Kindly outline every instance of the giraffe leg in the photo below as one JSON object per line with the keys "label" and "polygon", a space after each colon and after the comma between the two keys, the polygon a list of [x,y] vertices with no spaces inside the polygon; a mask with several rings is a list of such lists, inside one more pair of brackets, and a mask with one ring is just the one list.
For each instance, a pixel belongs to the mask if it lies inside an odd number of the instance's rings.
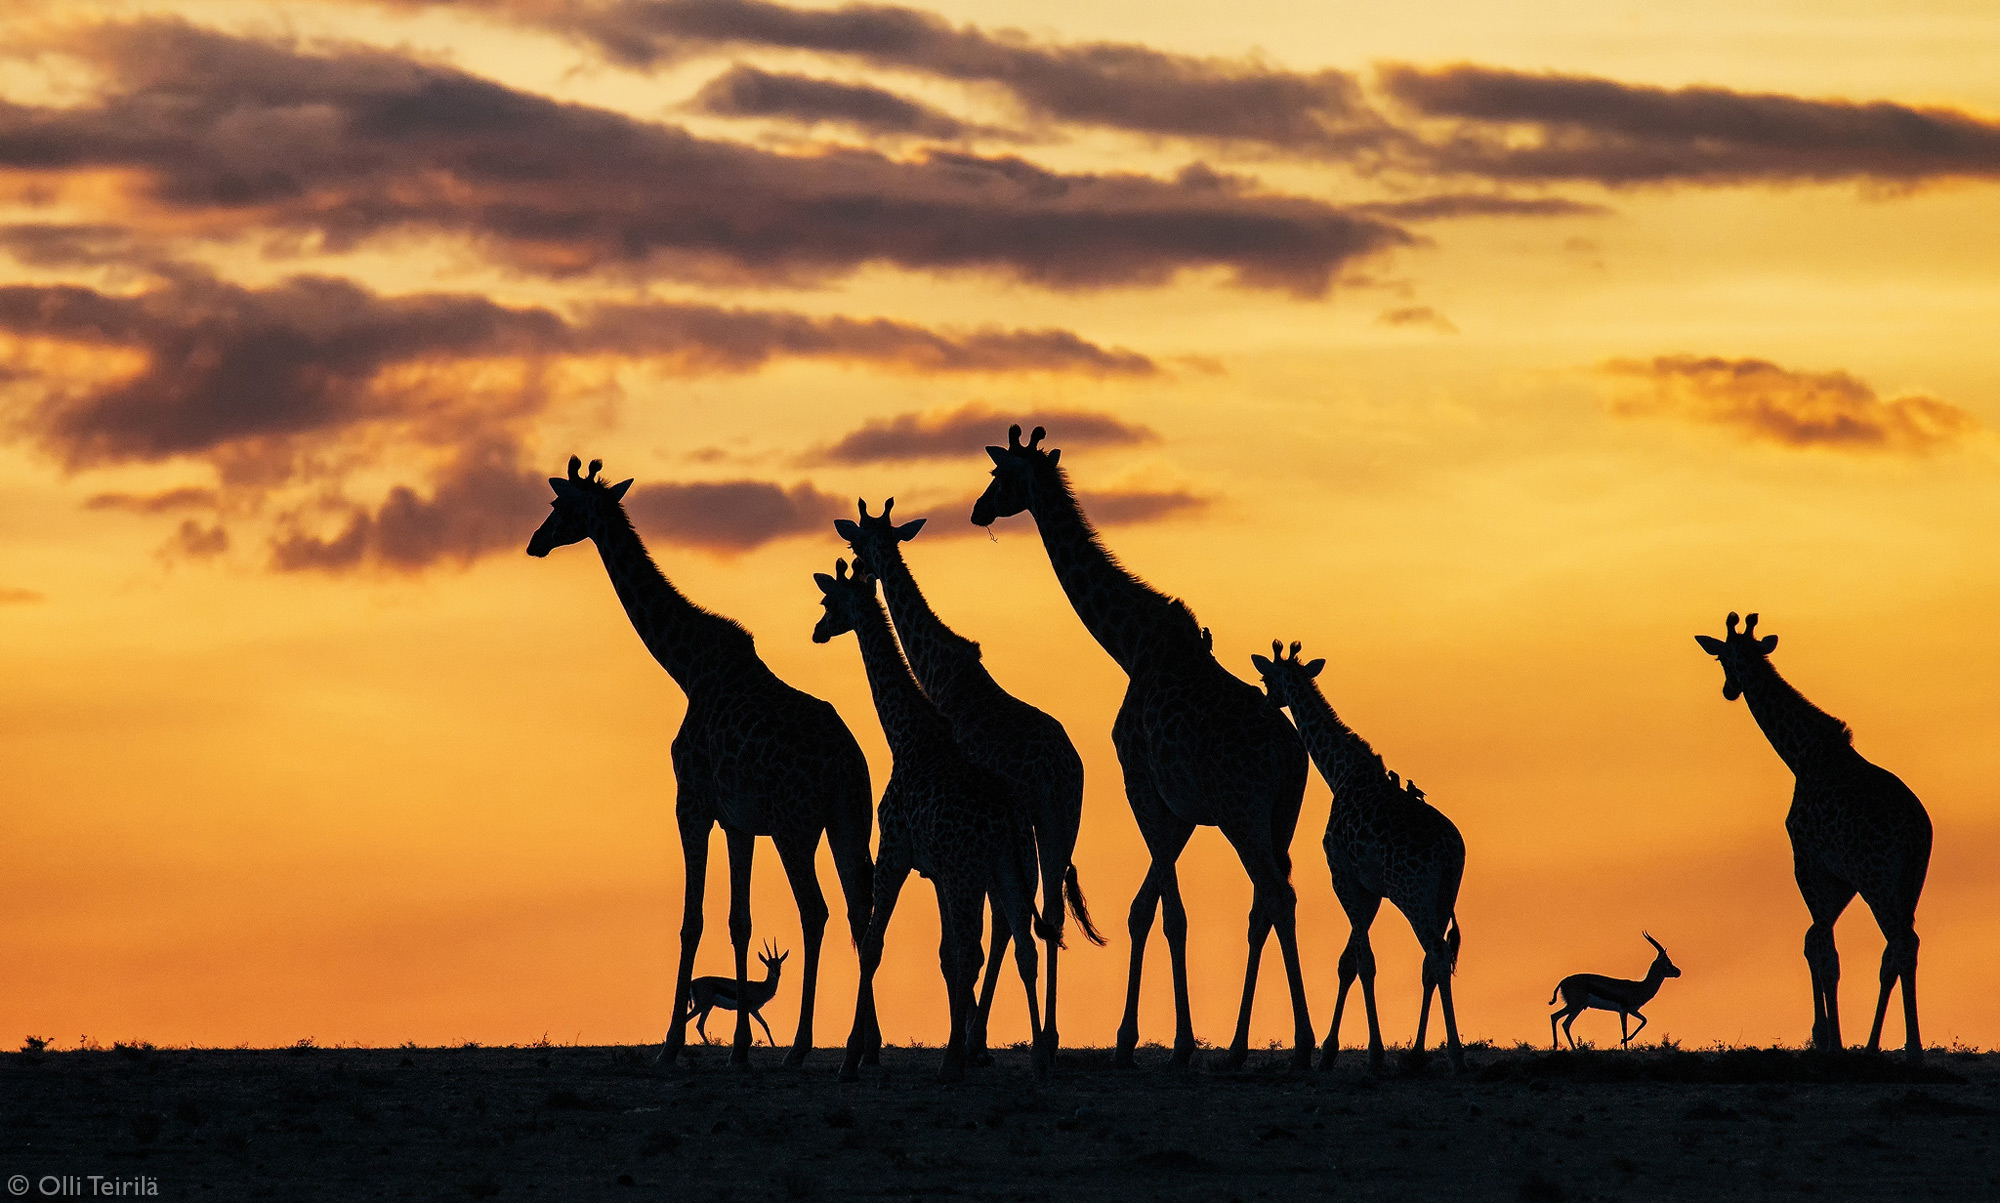
{"label": "giraffe leg", "polygon": [[[731,899],[729,922],[735,961],[735,996],[739,1001],[748,997],[747,965],[752,931],[750,904],[751,871],[755,844],[755,835],[725,828],[729,859]],[[753,1038],[747,1008],[739,1007],[729,1063],[734,1068],[748,1069]]]}
{"label": "giraffe leg", "polygon": [[982,954],[979,939],[983,907],[983,891],[960,883],[937,882],[941,925],[940,964],[946,981],[949,1000],[951,1031],[936,1081],[949,1084],[963,1081],[966,1067],[966,1037],[974,1002],[974,984],[978,978]]}
{"label": "giraffe leg", "polygon": [[857,991],[856,1012],[839,1078],[843,1082],[857,1081],[862,1060],[879,1047],[879,1029],[875,1022],[873,982],[882,957],[884,936],[910,868],[907,856],[899,846],[885,846],[874,867],[871,894],[873,902],[871,918],[859,945],[860,975]]}
{"label": "giraffe leg", "polygon": [[1364,940],[1357,968],[1369,1031],[1369,1063],[1371,1071],[1379,1073],[1386,1068],[1386,1052],[1382,1038],[1374,987],[1376,967],[1371,944]]}
{"label": "giraffe leg", "polygon": [[1232,1070],[1240,1068],[1247,1060],[1249,1027],[1261,956],[1273,925],[1262,904],[1264,899],[1254,896],[1249,918],[1245,977],[1237,1023],[1225,1064]]}
{"label": "giraffe leg", "polygon": [[1005,963],[1005,951],[1011,937],[1011,927],[997,904],[992,907],[991,934],[983,982],[970,1022],[967,1038],[967,1053],[970,1064],[981,1066],[992,1064],[992,1057],[988,1049],[988,1022],[1001,971]]}
{"label": "giraffe leg", "polygon": [[1176,1014],[1176,1031],[1171,1062],[1177,1068],[1188,1068],[1197,1045],[1192,1029],[1191,1008],[1187,968],[1187,917],[1175,867],[1167,868],[1162,890],[1162,929],[1168,945]]}
{"label": "giraffe leg", "polygon": [[[1010,925],[1023,934],[1015,942],[1015,961],[1025,992],[1030,1022],[1031,1062],[1037,1080],[1047,1081],[1051,1065],[1037,994],[1038,955],[1034,938],[1033,882],[1003,875],[991,901],[997,915],[1004,912]],[[990,957],[995,963],[1001,959],[997,949]]]}
{"label": "giraffe leg", "polygon": [[1842,1047],[1838,1014],[1839,959],[1834,939],[1834,924],[1854,896],[1855,888],[1826,872],[1815,863],[1800,855],[1795,847],[1795,878],[1813,921],[1804,940],[1804,953],[1811,971],[1814,999],[1813,1047],[1820,1052],[1837,1051]]}
{"label": "giraffe leg", "polygon": [[1449,946],[1444,938],[1440,938],[1433,963],[1433,954],[1426,952],[1425,973],[1435,981],[1438,991],[1441,1017],[1445,1028],[1448,1057],[1455,1073],[1465,1073],[1466,1066],[1457,1028],[1451,984],[1455,949]]}
{"label": "giraffe leg", "polygon": [[[1180,822],[1152,795],[1152,809],[1142,810],[1150,785],[1142,792],[1133,770],[1128,768],[1127,791],[1153,859],[1133,901],[1127,922],[1131,946],[1125,1006],[1114,1055],[1114,1066],[1132,1067],[1138,1038],[1138,1013],[1144,955],[1156,913],[1169,881],[1176,887],[1168,903],[1165,923],[1170,951],[1176,947],[1176,928],[1183,958],[1185,942],[1185,911],[1180,906],[1174,863],[1192,833],[1192,826]],[[1181,1021],[1184,993],[1176,986],[1177,1022],[1185,1022],[1189,1030],[1187,1055],[1192,1056],[1191,1020]],[[1175,1056],[1182,1066],[1180,1034],[1177,1029]],[[1176,978],[1177,982],[1184,981],[1184,959]]]}
{"label": "giraffe leg", "polygon": [[1913,930],[1895,933],[1889,937],[1883,953],[1880,972],[1880,992],[1867,1048],[1869,1052],[1878,1051],[1890,995],[1899,979],[1904,987],[1906,1034],[1905,1052],[1913,1060],[1921,1060],[1921,1045],[1915,1035],[1914,979],[1919,941]]}
{"label": "giraffe leg", "polygon": [[678,817],[684,857],[684,905],[674,1007],[675,1020],[667,1032],[660,1057],[671,1064],[685,1046],[685,1026],[691,1011],[692,972],[703,929],[703,906],[710,831],[713,821],[704,808],[684,805]]}
{"label": "giraffe leg", "polygon": [[[1382,899],[1336,871],[1334,882],[1335,893],[1350,923],[1350,937],[1338,961],[1339,987],[1334,1015],[1322,1048],[1320,1069],[1331,1069],[1339,1051],[1338,1038],[1347,995],[1365,961],[1372,976],[1373,959],[1368,936]],[[1379,1034],[1371,1029],[1371,1050],[1379,1050]],[[1380,1060],[1380,1052],[1371,1052],[1371,1062]],[[1330,868],[1335,863],[1330,856]]]}
{"label": "giraffe leg", "polygon": [[[811,844],[796,840],[778,841],[778,852],[799,908],[804,946],[800,1005],[795,1040],[784,1061],[787,1068],[801,1067],[812,1048],[818,971],[824,932],[829,912],[817,879],[816,858],[818,840],[816,832]],[[764,1022],[760,1014],[756,1017],[760,1024]]]}
{"label": "giraffe leg", "polygon": [[[859,949],[870,925],[873,908],[874,859],[869,849],[873,822],[873,803],[864,774],[858,786],[828,820],[826,834],[844,899],[851,940]],[[864,1064],[879,1064],[880,1034],[870,994],[864,1037]]]}

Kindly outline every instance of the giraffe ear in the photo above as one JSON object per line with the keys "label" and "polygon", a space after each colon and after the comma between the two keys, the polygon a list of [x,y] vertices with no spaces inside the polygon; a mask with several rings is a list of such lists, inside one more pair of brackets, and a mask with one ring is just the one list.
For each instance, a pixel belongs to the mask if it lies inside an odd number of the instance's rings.
{"label": "giraffe ear", "polygon": [[834,520],[833,524],[838,535],[844,540],[851,542],[858,538],[860,532],[857,524],[852,521],[843,518]]}
{"label": "giraffe ear", "polygon": [[1269,675],[1275,667],[1269,659],[1254,653],[1251,658],[1254,666],[1260,675]]}
{"label": "giraffe ear", "polygon": [[1778,642],[1778,636],[1772,635],[1764,638],[1758,641],[1757,645],[1762,653],[1767,655],[1774,650]]}
{"label": "giraffe ear", "polygon": [[831,593],[835,585],[834,578],[824,573],[815,573],[813,577],[816,584],[823,593]]}
{"label": "giraffe ear", "polygon": [[1323,669],[1326,663],[1325,659],[1320,658],[1303,665],[1303,672],[1308,679],[1316,678]]}
{"label": "giraffe ear", "polygon": [[621,500],[634,481],[631,477],[624,481],[610,487],[608,491],[614,501]]}
{"label": "giraffe ear", "polygon": [[1713,656],[1720,657],[1726,647],[1725,642],[1705,635],[1696,635],[1695,638],[1704,651]]}
{"label": "giraffe ear", "polygon": [[564,478],[551,477],[547,479],[556,495],[560,497],[575,496],[575,491],[571,482]]}
{"label": "giraffe ear", "polygon": [[1007,449],[997,446],[989,445],[984,449],[996,465],[1005,464],[1007,457]]}
{"label": "giraffe ear", "polygon": [[926,518],[918,518],[902,526],[894,528],[894,533],[898,541],[908,541],[915,538],[926,522]]}
{"label": "giraffe ear", "polygon": [[1059,464],[1061,453],[1061,449],[1053,449],[1048,454],[1047,461],[1050,466],[1055,466]]}

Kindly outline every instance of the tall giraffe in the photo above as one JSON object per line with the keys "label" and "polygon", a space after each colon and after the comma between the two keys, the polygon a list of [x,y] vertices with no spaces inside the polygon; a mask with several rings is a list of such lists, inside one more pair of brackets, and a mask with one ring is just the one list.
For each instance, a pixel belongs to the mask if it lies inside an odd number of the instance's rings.
{"label": "tall giraffe", "polygon": [[1450,983],[1461,940],[1454,907],[1464,868],[1465,848],[1460,832],[1447,817],[1424,801],[1413,782],[1405,789],[1367,742],[1342,722],[1315,682],[1326,661],[1299,662],[1300,643],[1292,643],[1288,657],[1274,640],[1273,658],[1251,657],[1276,703],[1289,708],[1313,760],[1332,791],[1333,799],[1323,843],[1336,894],[1351,923],[1351,936],[1339,960],[1339,993],[1320,1061],[1322,1071],[1334,1065],[1345,998],[1358,975],[1368,1020],[1371,1069],[1382,1069],[1385,1059],[1374,994],[1375,963],[1368,931],[1385,897],[1405,915],[1424,950],[1422,1003],[1413,1056],[1422,1059],[1433,992],[1438,992],[1452,1066],[1464,1071]]}
{"label": "tall giraffe", "polygon": [[1261,691],[1228,673],[1212,658],[1208,637],[1184,602],[1160,594],[1123,568],[1097,538],[1059,464],[1060,451],[1039,448],[1045,432],[1038,426],[1025,446],[1015,425],[1007,447],[986,448],[994,464],[992,482],[974,506],[971,521],[982,526],[1025,510],[1033,515],[1057,578],[1083,624],[1127,674],[1130,683],[1112,730],[1131,808],[1153,860],[1128,917],[1132,948],[1125,1008],[1114,1063],[1130,1066],[1138,1037],[1138,1006],[1144,950],[1157,908],[1164,902],[1164,927],[1173,964],[1176,1011],[1175,1065],[1187,1066],[1195,1049],[1186,978],[1186,917],[1174,865],[1197,824],[1216,825],[1233,846],[1253,883],[1248,956],[1238,1022],[1227,1060],[1235,1068],[1248,1058],[1248,1032],[1261,952],[1274,927],[1282,950],[1295,1020],[1294,1065],[1310,1066],[1313,1037],[1296,944],[1296,896],[1290,881],[1290,848],[1303,798],[1308,762],[1297,732]]}
{"label": "tall giraffe", "polygon": [[[870,516],[865,500],[858,503],[859,521],[835,520],[835,529],[880,582],[904,653],[926,695],[951,724],[955,740],[974,762],[1006,778],[1021,794],[1033,825],[1040,864],[1044,918],[1054,934],[1047,947],[1044,1037],[1053,1056],[1059,1045],[1056,1016],[1058,951],[1062,944],[1065,894],[1087,938],[1101,946],[1105,941],[1091,923],[1072,860],[1083,802],[1083,764],[1060,722],[1005,691],[982,665],[980,645],[957,634],[932,611],[904,559],[900,544],[915,538],[927,521],[921,517],[897,527],[890,518],[895,499],[889,498],[878,516]],[[987,1022],[1009,934],[1004,915],[995,907],[986,975],[968,1041],[968,1053],[976,1062],[985,1060]]]}
{"label": "tall giraffe", "polygon": [[1926,876],[1934,832],[1923,804],[1897,776],[1865,760],[1853,747],[1848,725],[1815,707],[1767,661],[1778,637],[1755,638],[1758,614],[1749,614],[1740,633],[1734,612],[1727,616],[1725,639],[1696,635],[1699,645],[1723,664],[1725,700],[1742,697],[1771,745],[1795,775],[1795,792],[1786,825],[1793,846],[1795,878],[1812,919],[1804,944],[1814,997],[1813,1045],[1823,1051],[1842,1048],[1837,1001],[1839,964],[1833,925],[1858,891],[1887,939],[1880,967],[1880,990],[1867,1050],[1877,1051],[1892,987],[1901,980],[1908,1060],[1922,1060],[1915,983],[1919,941],[1914,929],[1914,915]]}
{"label": "tall giraffe", "polygon": [[841,559],[833,576],[814,574],[823,596],[824,614],[811,635],[817,644],[851,631],[856,635],[874,702],[893,755],[893,768],[879,807],[881,837],[875,867],[872,919],[860,944],[861,976],[854,1032],[840,1076],[845,1082],[857,1079],[867,1015],[872,1013],[874,976],[880,962],[884,936],[901,889],[912,868],[933,881],[940,912],[940,960],[949,998],[950,1034],[938,1080],[961,1081],[968,1058],[967,1042],[981,961],[980,926],[987,897],[1019,938],[1015,942],[1016,961],[1027,996],[1036,1075],[1046,1077],[1052,1058],[1037,1014],[1035,934],[1048,935],[1034,910],[1035,856],[1032,832],[1019,794],[1005,778],[974,763],[953,738],[951,725],[924,694],[912,676],[876,594],[875,580],[858,560],[852,577]]}
{"label": "tall giraffe", "polygon": [[[663,1053],[670,1060],[684,1045],[693,966],[703,927],[703,897],[711,827],[721,824],[728,847],[731,897],[729,925],[734,951],[737,996],[745,998],[751,922],[749,899],[755,836],[772,838],[799,906],[805,951],[799,1021],[785,1065],[800,1066],[810,1050],[821,940],[828,914],[814,864],[822,831],[831,847],[854,939],[861,939],[871,908],[870,785],[866,758],[832,705],[785,684],[760,660],[750,634],[735,622],[694,605],[665,578],[646,550],[620,503],[632,480],[609,486],[597,479],[599,460],[583,476],[578,457],[570,457],[567,478],[549,478],[555,493],[551,513],[529,541],[527,553],[537,557],[587,538],[595,543],[620,601],[642,642],[688,696],[686,715],[671,748],[678,793],[676,813],[685,859],[685,896],[674,1010]],[[748,1014],[739,1009],[730,1064],[747,1067],[752,1036]],[[863,1040],[879,1048],[870,1008]]]}

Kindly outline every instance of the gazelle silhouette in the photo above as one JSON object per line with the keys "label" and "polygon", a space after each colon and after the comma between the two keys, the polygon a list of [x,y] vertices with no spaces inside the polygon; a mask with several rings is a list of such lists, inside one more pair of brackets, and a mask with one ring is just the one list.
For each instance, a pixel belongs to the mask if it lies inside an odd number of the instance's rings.
{"label": "gazelle silhouette", "polygon": [[[1680,978],[1681,970],[1673,964],[1663,946],[1643,931],[1642,936],[1656,949],[1657,955],[1643,980],[1612,978],[1594,974],[1576,974],[1566,977],[1559,982],[1550,1000],[1552,1005],[1559,996],[1566,1005],[1551,1015],[1552,1046],[1560,1047],[1555,1028],[1560,1019],[1563,1036],[1568,1038],[1571,1048],[1577,1047],[1569,1027],[1586,1009],[1601,1009],[1618,1013],[1621,1026],[1621,1047],[1627,1046],[1646,1025],[1648,1019],[1638,1010],[1655,996],[1666,978]],[[1636,1016],[1640,1022],[1638,1028],[1626,1032],[1628,1016]]]}
{"label": "gazelle silhouette", "polygon": [[760,1013],[763,1006],[772,1000],[777,991],[782,964],[790,952],[778,953],[774,943],[767,943],[765,950],[758,957],[768,973],[762,982],[746,982],[739,998],[736,979],[713,976],[695,978],[691,985],[690,1009],[677,1020],[683,1026],[689,1018],[695,1019],[698,1032],[704,1044],[710,1043],[705,1031],[705,1022],[711,1009],[718,1007],[728,1010],[745,1012],[763,1028],[768,1042],[775,1048],[775,1039]]}

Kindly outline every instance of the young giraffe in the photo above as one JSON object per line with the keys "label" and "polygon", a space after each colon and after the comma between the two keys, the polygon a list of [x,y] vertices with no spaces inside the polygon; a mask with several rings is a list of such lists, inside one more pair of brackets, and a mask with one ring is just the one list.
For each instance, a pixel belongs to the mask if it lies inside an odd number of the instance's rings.
{"label": "young giraffe", "polygon": [[[880,582],[904,653],[927,696],[951,724],[955,740],[975,762],[1009,780],[1025,799],[1037,843],[1046,921],[1053,933],[1047,951],[1043,1031],[1052,1056],[1058,1047],[1057,1012],[1058,949],[1062,946],[1064,915],[1060,901],[1065,895],[1086,937],[1101,947],[1105,942],[1091,922],[1072,859],[1083,801],[1083,764],[1060,722],[1005,691],[983,667],[979,645],[957,634],[932,611],[902,556],[901,544],[916,537],[926,521],[922,517],[897,527],[890,518],[894,499],[889,498],[878,516],[870,516],[865,500],[858,503],[859,521],[835,520],[835,529]],[[985,1061],[987,1023],[1010,932],[1003,914],[995,907],[986,973],[968,1042],[968,1053],[977,1064]]]}
{"label": "young giraffe", "polygon": [[1405,915],[1424,950],[1422,1007],[1412,1056],[1422,1059],[1433,991],[1438,993],[1450,1060],[1455,1070],[1464,1071],[1450,983],[1461,941],[1454,908],[1466,858],[1463,839],[1452,821],[1427,803],[1413,784],[1405,791],[1367,742],[1341,721],[1315,682],[1326,661],[1300,662],[1298,641],[1285,656],[1281,643],[1273,641],[1273,658],[1251,657],[1276,703],[1289,708],[1315,764],[1334,794],[1323,843],[1337,896],[1351,923],[1351,934],[1338,966],[1340,986],[1332,1021],[1322,1049],[1321,1070],[1334,1066],[1345,999],[1358,975],[1369,1025],[1370,1068],[1381,1070],[1385,1059],[1374,994],[1375,963],[1368,932],[1385,897]]}
{"label": "young giraffe", "polygon": [[[674,1010],[662,1053],[669,1061],[683,1048],[694,961],[703,927],[703,900],[710,829],[719,822],[727,839],[731,889],[730,920],[738,998],[748,990],[746,963],[752,929],[749,900],[755,836],[772,837],[799,906],[805,952],[798,1028],[785,1065],[801,1065],[810,1049],[820,948],[828,911],[814,865],[822,831],[830,846],[845,898],[851,935],[859,941],[871,909],[870,788],[867,764],[855,739],[831,705],[781,682],[756,654],[752,637],[739,624],[694,605],[665,578],[648,554],[620,503],[631,481],[609,486],[596,478],[599,460],[582,476],[578,457],[570,458],[567,478],[549,478],[555,494],[551,513],[527,545],[528,554],[543,558],[554,548],[592,539],[620,600],[643,643],[688,696],[686,715],[671,748],[678,793],[676,810],[685,863],[685,896]],[[730,1064],[747,1068],[752,1038],[748,1014],[739,1010]],[[870,1008],[863,1041],[880,1048]]]}
{"label": "young giraffe", "polygon": [[1867,1049],[1877,1051],[1892,987],[1902,982],[1907,1059],[1921,1061],[1915,982],[1919,943],[1913,919],[1927,872],[1934,833],[1922,803],[1898,777],[1864,759],[1852,746],[1852,732],[1845,724],[1815,707],[1779,675],[1767,659],[1778,637],[1754,638],[1758,614],[1749,614],[1740,633],[1734,612],[1727,616],[1725,639],[1696,635],[1699,646],[1720,661],[1725,673],[1724,698],[1733,701],[1741,695],[1772,746],[1795,775],[1795,794],[1785,823],[1793,845],[1795,878],[1813,920],[1803,943],[1811,974],[1814,1000],[1813,1045],[1823,1051],[1842,1048],[1837,1001],[1839,965],[1833,934],[1835,922],[1858,891],[1887,939],[1880,969],[1880,992]]}
{"label": "young giraffe", "polygon": [[949,998],[950,1036],[937,1080],[962,1081],[968,1056],[967,1040],[981,960],[981,920],[987,897],[1016,933],[1015,958],[1027,996],[1035,1074],[1045,1078],[1051,1062],[1037,1008],[1035,934],[1048,935],[1034,909],[1035,858],[1032,833],[1019,795],[1003,777],[974,763],[953,739],[951,725],[921,691],[901,653],[876,593],[875,580],[858,560],[850,577],[845,560],[838,560],[835,575],[815,574],[825,612],[811,635],[816,644],[851,631],[856,635],[874,702],[893,755],[893,768],[879,807],[880,842],[875,866],[873,915],[860,945],[861,970],[856,1023],[840,1076],[843,1081],[857,1080],[865,1013],[872,1013],[874,976],[881,959],[884,936],[901,890],[912,868],[933,882],[940,910],[940,960]]}
{"label": "young giraffe", "polygon": [[1295,1025],[1294,1065],[1310,1066],[1313,1037],[1296,946],[1296,896],[1290,882],[1290,850],[1307,776],[1306,753],[1294,728],[1260,691],[1225,671],[1209,653],[1209,640],[1185,604],[1157,592],[1121,567],[1092,530],[1059,464],[1060,451],[1039,448],[1045,432],[1038,426],[1025,446],[1015,425],[1007,447],[986,448],[994,464],[992,482],[974,506],[972,521],[981,526],[1025,510],[1032,513],[1060,584],[1084,625],[1130,678],[1112,733],[1133,812],[1153,860],[1128,917],[1132,948],[1125,1008],[1114,1063],[1131,1066],[1138,1037],[1138,1003],[1145,947],[1157,906],[1164,900],[1165,931],[1172,959],[1176,1009],[1175,1065],[1187,1066],[1195,1049],[1186,978],[1186,918],[1174,865],[1197,824],[1217,825],[1234,847],[1254,886],[1242,1003],[1227,1063],[1236,1068],[1247,1059],[1249,1023],[1262,947],[1275,927],[1286,967]]}

